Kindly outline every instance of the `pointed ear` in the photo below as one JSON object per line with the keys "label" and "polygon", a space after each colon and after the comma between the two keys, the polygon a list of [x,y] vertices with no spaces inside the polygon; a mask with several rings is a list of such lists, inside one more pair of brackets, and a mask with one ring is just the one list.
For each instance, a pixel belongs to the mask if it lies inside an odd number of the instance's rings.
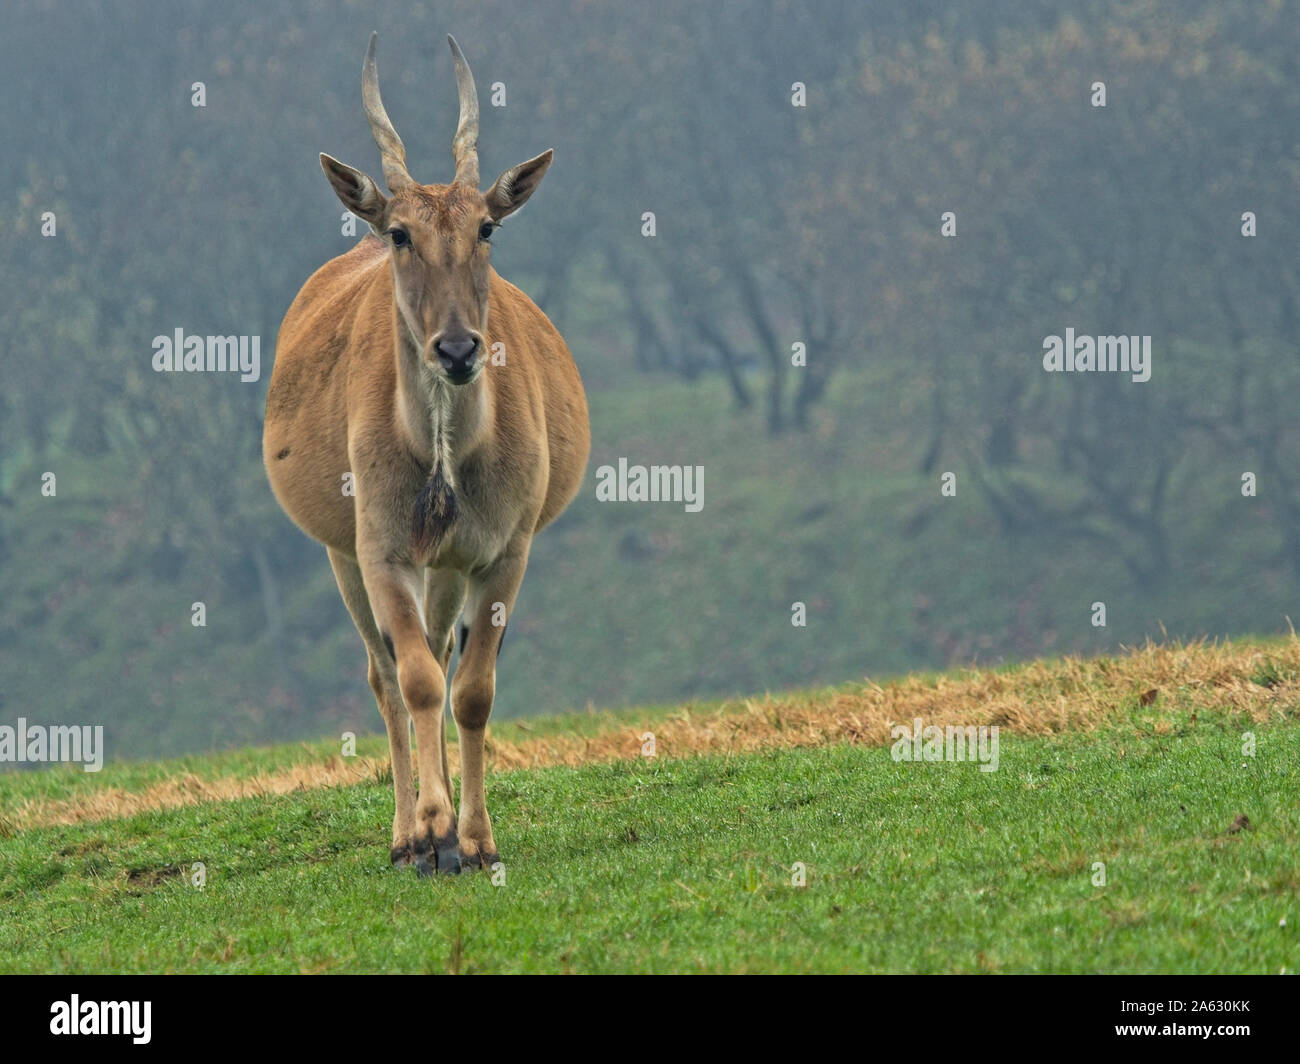
{"label": "pointed ear", "polygon": [[502,173],[486,194],[487,205],[493,219],[499,221],[520,208],[529,199],[549,167],[553,157],[553,150],[549,149],[541,154]]}
{"label": "pointed ear", "polygon": [[320,162],[326,176],[342,203],[358,217],[373,225],[379,225],[383,217],[388,201],[373,180],[363,173],[321,152]]}

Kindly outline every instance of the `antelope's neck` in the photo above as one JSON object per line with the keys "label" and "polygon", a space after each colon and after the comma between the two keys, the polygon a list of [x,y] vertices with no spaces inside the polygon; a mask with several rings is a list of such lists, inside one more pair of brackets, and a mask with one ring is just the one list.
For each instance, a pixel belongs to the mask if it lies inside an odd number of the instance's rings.
{"label": "antelope's neck", "polygon": [[396,348],[396,392],[395,427],[409,449],[431,473],[440,463],[448,483],[454,483],[456,466],[479,444],[487,429],[491,407],[486,368],[473,383],[459,386],[453,385],[425,363],[403,330],[399,330]]}

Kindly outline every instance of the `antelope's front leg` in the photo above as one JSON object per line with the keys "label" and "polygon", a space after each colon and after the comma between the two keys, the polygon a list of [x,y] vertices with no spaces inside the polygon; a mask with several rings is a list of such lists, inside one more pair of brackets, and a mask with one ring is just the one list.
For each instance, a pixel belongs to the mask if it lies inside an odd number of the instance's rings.
{"label": "antelope's front leg", "polygon": [[442,760],[440,733],[446,698],[446,682],[443,668],[429,647],[414,590],[422,584],[417,572],[392,563],[362,564],[363,574],[376,621],[385,644],[395,664],[400,691],[412,719],[416,736],[419,785],[414,831],[411,842],[415,864],[422,875],[437,871],[456,874],[460,869],[458,841],[450,784]]}
{"label": "antelope's front leg", "polygon": [[467,865],[489,867],[499,859],[486,806],[484,775],[485,729],[494,701],[496,660],[526,565],[528,546],[526,540],[497,562],[479,579],[471,579],[471,601],[474,606],[465,647],[454,675],[452,690],[452,711],[458,727],[461,774],[461,794],[458,827],[462,862]]}

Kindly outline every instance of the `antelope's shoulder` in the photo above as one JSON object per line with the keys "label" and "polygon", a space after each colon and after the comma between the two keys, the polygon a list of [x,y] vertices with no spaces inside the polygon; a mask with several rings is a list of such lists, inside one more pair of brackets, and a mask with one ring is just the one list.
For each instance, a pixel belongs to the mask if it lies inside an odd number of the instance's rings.
{"label": "antelope's shoulder", "polygon": [[510,340],[525,341],[522,346],[528,351],[543,354],[557,345],[568,356],[568,350],[560,333],[548,317],[528,294],[498,274],[493,270],[491,281],[491,310],[489,320],[489,331],[502,337],[509,344]]}
{"label": "antelope's shoulder", "polygon": [[281,344],[294,341],[306,332],[327,329],[331,323],[350,317],[362,307],[364,290],[386,275],[384,271],[386,256],[383,242],[369,234],[349,251],[330,260],[316,270],[304,284],[287,311],[281,329]]}

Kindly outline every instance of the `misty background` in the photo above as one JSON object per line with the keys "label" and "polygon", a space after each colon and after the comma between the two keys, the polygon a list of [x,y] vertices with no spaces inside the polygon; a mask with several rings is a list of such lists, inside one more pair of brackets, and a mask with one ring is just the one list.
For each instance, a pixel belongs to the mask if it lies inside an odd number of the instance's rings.
{"label": "misty background", "polygon": [[[1297,256],[1300,245],[1300,20],[1293,2],[786,2],[285,4],[232,0],[220,3],[15,3],[0,41],[3,209],[0,213],[0,722],[104,724],[110,757],[140,757],[382,728],[365,677],[365,652],[334,586],[323,548],[299,532],[274,502],[260,460],[261,421],[279,321],[309,273],[353,244],[316,157],[322,151],[381,177],[359,94],[368,33],[378,29],[381,88],[417,181],[449,181],[457,94],[445,34],[457,36],[480,87],[482,182],[551,146],[557,158],[536,196],[494,239],[494,267],[533,298],[563,331],[589,390],[594,446],[583,493],[537,541],[500,663],[495,718],[742,694],[1066,653],[1094,654],[1145,640],[1286,631],[1300,585]],[[1043,372],[1043,339],[1066,332],[1152,336],[1151,379]],[[704,466],[704,507],[597,502],[594,470],[619,460]],[[261,377],[152,371],[152,339],[185,333],[261,336]]]}

